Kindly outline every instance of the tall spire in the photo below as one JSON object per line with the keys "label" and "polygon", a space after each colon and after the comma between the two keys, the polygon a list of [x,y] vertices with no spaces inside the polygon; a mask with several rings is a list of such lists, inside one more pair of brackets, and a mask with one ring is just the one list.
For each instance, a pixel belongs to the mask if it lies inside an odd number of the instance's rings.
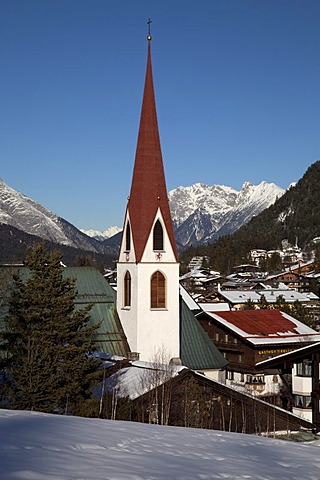
{"label": "tall spire", "polygon": [[127,207],[129,214],[134,247],[135,251],[136,261],[140,262],[148,239],[159,207],[176,260],[178,260],[178,256],[175,242],[166,186],[161,149],[156,110],[152,71],[151,54],[151,46],[150,23],[149,24],[147,65],[139,131],[136,152],[135,162],[130,195]]}

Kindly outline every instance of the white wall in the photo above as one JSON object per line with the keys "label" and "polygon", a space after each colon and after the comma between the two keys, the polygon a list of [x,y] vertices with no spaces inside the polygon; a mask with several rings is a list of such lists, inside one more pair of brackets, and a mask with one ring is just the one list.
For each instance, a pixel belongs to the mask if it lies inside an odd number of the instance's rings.
{"label": "white wall", "polygon": [[[160,350],[166,352],[169,358],[180,357],[180,331],[179,308],[179,264],[176,260],[159,210],[154,222],[159,218],[163,225],[164,243],[164,248],[160,256],[153,249],[153,241],[152,228],[140,263],[136,264],[133,249],[133,244],[131,240],[131,250],[129,256],[124,250],[124,242],[122,242],[117,269],[117,310],[131,350],[140,354],[140,360],[151,361]],[[166,309],[151,309],[151,276],[158,270],[166,277]],[[126,271],[130,271],[131,279],[131,307],[124,307],[123,303],[124,295],[123,282]]]}

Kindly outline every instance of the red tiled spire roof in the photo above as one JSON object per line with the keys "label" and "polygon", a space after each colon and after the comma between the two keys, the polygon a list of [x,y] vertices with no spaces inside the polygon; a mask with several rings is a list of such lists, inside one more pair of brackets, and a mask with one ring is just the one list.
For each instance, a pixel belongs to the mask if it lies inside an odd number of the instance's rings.
{"label": "red tiled spire roof", "polygon": [[129,213],[134,247],[135,251],[136,261],[140,262],[155,219],[156,213],[159,207],[164,221],[164,226],[167,231],[171,245],[177,260],[178,258],[167,194],[158,127],[152,74],[150,38],[148,44],[148,56],[143,99],[140,122],[134,169],[130,195],[127,207]]}

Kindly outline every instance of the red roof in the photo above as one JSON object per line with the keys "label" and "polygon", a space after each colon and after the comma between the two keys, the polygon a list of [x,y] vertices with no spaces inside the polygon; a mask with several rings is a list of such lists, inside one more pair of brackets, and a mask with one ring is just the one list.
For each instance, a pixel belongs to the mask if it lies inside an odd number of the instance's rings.
{"label": "red roof", "polygon": [[281,311],[273,309],[274,310],[266,310],[263,309],[259,310],[228,311],[222,311],[216,312],[217,315],[249,335],[269,336],[281,333],[284,334],[290,334],[288,333],[298,334],[296,323],[284,317]]}
{"label": "red roof", "polygon": [[148,43],[148,56],[143,99],[140,122],[134,169],[133,174],[130,196],[128,202],[127,208],[130,218],[134,249],[137,262],[141,261],[142,256],[153,225],[158,208],[160,208],[173,251],[177,260],[178,258],[169,206],[161,150],[156,110],[152,72],[150,40]]}

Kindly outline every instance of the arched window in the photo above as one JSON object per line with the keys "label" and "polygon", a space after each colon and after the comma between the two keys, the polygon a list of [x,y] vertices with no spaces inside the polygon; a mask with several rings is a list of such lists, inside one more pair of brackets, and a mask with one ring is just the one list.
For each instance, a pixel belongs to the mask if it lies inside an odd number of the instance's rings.
{"label": "arched window", "polygon": [[125,238],[125,249],[126,251],[130,251],[131,245],[131,233],[130,224],[128,220],[126,227]]}
{"label": "arched window", "polygon": [[153,232],[153,250],[163,250],[163,229],[161,224],[159,220],[157,220],[154,227]]}
{"label": "arched window", "polygon": [[152,275],[151,280],[151,308],[165,308],[166,306],[166,280],[164,275],[159,271],[157,271]]}
{"label": "arched window", "polygon": [[124,278],[124,307],[128,307],[131,306],[131,276],[129,272],[130,271],[126,271]]}

